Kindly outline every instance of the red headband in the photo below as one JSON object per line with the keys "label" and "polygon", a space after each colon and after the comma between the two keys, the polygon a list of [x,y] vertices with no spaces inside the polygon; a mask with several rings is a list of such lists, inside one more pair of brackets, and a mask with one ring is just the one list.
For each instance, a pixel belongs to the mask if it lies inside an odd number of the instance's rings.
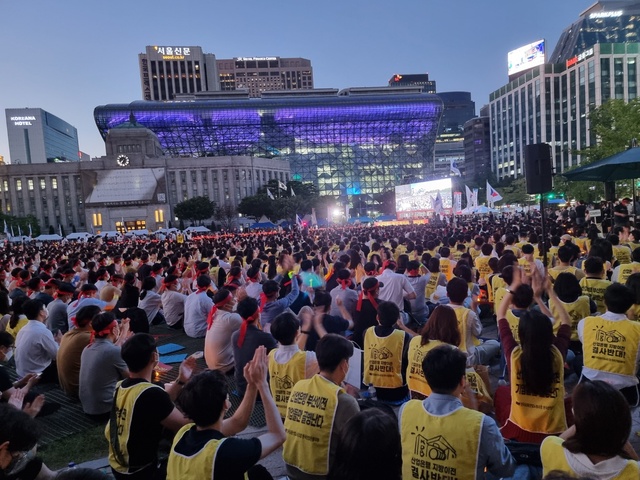
{"label": "red headband", "polygon": [[[97,332],[94,330],[92,330],[89,344],[93,344],[95,337],[101,338],[111,333],[112,331],[118,324],[116,320],[113,320],[111,323],[101,330]],[[75,316],[74,318],[74,325],[75,323]]]}
{"label": "red headband", "polygon": [[341,289],[344,290],[345,290],[352,284],[351,279],[339,279],[338,278],[337,283],[341,285]]}
{"label": "red headband", "polygon": [[419,276],[419,270],[417,269],[407,270],[408,276],[414,277]]}
{"label": "red headband", "polygon": [[209,312],[207,319],[207,330],[209,330],[212,326],[215,314],[217,311],[219,307],[221,307],[229,302],[230,302],[233,297],[231,293],[229,293],[229,295],[222,300],[218,302],[219,303],[213,305]]}
{"label": "red headband", "polygon": [[256,312],[247,318],[243,318],[243,322],[240,327],[238,339],[237,343],[238,347],[242,347],[246,335],[247,327],[248,329],[248,324],[256,320],[260,315],[260,311],[259,308]]}
{"label": "red headband", "polygon": [[367,297],[367,298],[375,309],[377,310],[378,306],[378,305],[375,299],[372,295],[371,292],[375,291],[378,287],[378,284],[374,287],[368,290],[362,290],[359,295],[357,304],[356,309],[357,311],[361,311],[362,303],[364,294],[366,293]]}

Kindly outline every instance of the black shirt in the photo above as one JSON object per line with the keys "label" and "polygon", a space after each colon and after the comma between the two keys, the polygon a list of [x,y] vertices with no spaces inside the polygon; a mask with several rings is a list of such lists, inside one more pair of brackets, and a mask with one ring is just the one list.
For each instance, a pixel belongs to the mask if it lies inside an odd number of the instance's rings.
{"label": "black shirt", "polygon": [[13,387],[13,384],[7,371],[3,366],[0,366],[0,397],[3,391],[4,392],[8,390]]}
{"label": "black shirt", "polygon": [[[327,333],[343,334],[349,327],[349,322],[340,316],[333,316],[328,314],[324,314],[323,319],[323,325]],[[306,344],[305,350],[310,351],[314,351],[319,340],[319,337],[314,328],[309,334]]]}
{"label": "black shirt", "polygon": [[[616,224],[623,224],[627,222],[629,216],[627,207],[621,203],[620,203],[616,205],[615,205],[613,211],[614,209],[614,219]],[[623,216],[615,215],[615,213],[621,213],[625,215]]]}
{"label": "black shirt", "polygon": [[376,309],[367,298],[363,298],[360,311],[355,310],[353,319],[354,321],[354,332],[352,337],[352,341],[362,348],[363,346],[363,339],[365,330],[370,327],[378,325],[377,318],[377,311]]}
{"label": "black shirt", "polygon": [[240,396],[244,396],[246,389],[247,383],[243,373],[245,365],[252,360],[256,350],[260,346],[265,346],[268,352],[277,347],[277,342],[271,334],[260,330],[254,325],[248,325],[242,347],[238,346],[239,331],[234,332],[231,337],[234,358],[235,370],[234,374],[237,388],[237,392]]}

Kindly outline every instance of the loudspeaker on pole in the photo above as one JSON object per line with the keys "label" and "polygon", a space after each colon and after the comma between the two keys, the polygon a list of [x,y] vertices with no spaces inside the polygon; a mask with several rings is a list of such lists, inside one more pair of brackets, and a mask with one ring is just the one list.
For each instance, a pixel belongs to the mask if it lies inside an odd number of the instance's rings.
{"label": "loudspeaker on pole", "polygon": [[551,153],[551,146],[545,143],[525,145],[525,160],[524,164],[525,170],[526,189],[528,194],[542,194],[552,190],[552,176]]}

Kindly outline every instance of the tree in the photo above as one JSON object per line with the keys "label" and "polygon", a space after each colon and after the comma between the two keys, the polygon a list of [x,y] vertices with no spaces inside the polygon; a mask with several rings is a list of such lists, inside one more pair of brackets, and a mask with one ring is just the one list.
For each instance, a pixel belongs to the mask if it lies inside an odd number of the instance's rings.
{"label": "tree", "polygon": [[175,216],[182,220],[189,220],[193,222],[198,222],[212,217],[215,212],[215,203],[205,196],[197,196],[184,201],[177,204],[174,210]]}
{"label": "tree", "polygon": [[[498,189],[503,198],[499,203],[504,204],[523,204],[529,202],[530,197],[526,192],[526,184],[524,176],[515,179],[509,178],[503,180],[493,187]],[[481,197],[479,192],[479,204]],[[486,191],[485,193],[485,199],[486,197]]]}
{"label": "tree", "polygon": [[237,210],[233,206],[226,204],[227,205],[220,206],[215,209],[215,218],[220,222],[223,229],[227,230],[231,230],[233,226],[235,220],[237,216]]}
{"label": "tree", "polygon": [[259,194],[257,195],[249,196],[242,199],[238,206],[238,212],[245,216],[258,220],[263,214],[270,218],[274,212],[274,200],[269,199],[266,194]]}

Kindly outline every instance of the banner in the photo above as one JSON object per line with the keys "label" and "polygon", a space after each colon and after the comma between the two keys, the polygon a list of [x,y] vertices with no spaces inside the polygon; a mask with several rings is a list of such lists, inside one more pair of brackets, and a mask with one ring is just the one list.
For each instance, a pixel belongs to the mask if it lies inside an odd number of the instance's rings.
{"label": "banner", "polygon": [[311,221],[312,226],[316,226],[318,225],[317,220],[315,208],[312,208]]}
{"label": "banner", "polygon": [[479,189],[475,188],[473,190],[472,202],[473,200],[473,206],[474,208],[478,207],[478,190]]}
{"label": "banner", "polygon": [[462,209],[461,205],[462,199],[462,192],[454,192],[454,200],[453,204],[454,208],[454,213],[458,214],[459,213],[460,213]]}
{"label": "banner", "polygon": [[466,197],[466,208],[468,209],[473,207],[473,193],[469,187],[465,185]]}
{"label": "banner", "polygon": [[461,176],[461,172],[457,166],[457,164],[455,160],[453,159],[451,159],[450,168],[450,173],[453,175]]}

